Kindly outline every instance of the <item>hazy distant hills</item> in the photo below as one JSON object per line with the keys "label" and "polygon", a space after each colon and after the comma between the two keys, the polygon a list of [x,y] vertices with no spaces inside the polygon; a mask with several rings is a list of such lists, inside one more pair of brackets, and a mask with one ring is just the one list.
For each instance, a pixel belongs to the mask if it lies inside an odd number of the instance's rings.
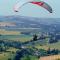
{"label": "hazy distant hills", "polygon": [[29,23],[34,23],[43,24],[47,24],[45,23],[50,24],[55,24],[60,23],[60,18],[37,18],[31,17],[19,16],[0,16],[0,22],[8,22],[6,21],[11,22],[22,23],[20,22]]}
{"label": "hazy distant hills", "polygon": [[13,29],[26,28],[39,28],[45,30],[53,30],[60,31],[60,18],[37,18],[31,17],[17,16],[0,16],[0,23],[4,22],[7,23],[13,23],[15,26],[10,25],[9,27],[9,25],[3,26],[0,25],[0,29]]}

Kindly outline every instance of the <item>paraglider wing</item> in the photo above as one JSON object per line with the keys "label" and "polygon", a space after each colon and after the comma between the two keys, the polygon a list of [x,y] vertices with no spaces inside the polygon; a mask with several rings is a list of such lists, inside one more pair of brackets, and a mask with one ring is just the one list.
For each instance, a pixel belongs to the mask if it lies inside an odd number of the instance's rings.
{"label": "paraglider wing", "polygon": [[51,13],[52,13],[52,9],[47,3],[40,1],[42,2],[31,2],[29,3],[35,4],[44,8],[50,12]]}
{"label": "paraglider wing", "polygon": [[16,12],[18,12],[21,7],[26,4],[29,3],[35,4],[44,8],[50,12],[51,14],[52,12],[52,8],[46,3],[42,1],[36,2],[38,1],[28,0],[23,0],[19,1],[16,5],[15,3],[14,10]]}

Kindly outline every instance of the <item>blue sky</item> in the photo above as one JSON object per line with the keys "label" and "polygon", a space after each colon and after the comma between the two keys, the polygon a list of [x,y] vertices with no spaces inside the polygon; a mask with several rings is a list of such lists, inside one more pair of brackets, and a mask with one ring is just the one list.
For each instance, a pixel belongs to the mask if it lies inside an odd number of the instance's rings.
{"label": "blue sky", "polygon": [[39,17],[44,18],[42,17],[47,18],[60,18],[60,6],[59,8],[60,4],[60,0],[41,0],[44,1],[49,4],[52,8],[53,9],[53,13],[52,14],[47,11],[41,7],[33,5],[34,4],[27,4],[21,8],[19,12],[17,13],[16,14],[13,10],[13,6],[17,3],[16,2],[20,0],[0,0],[0,16],[3,16],[14,15],[27,16],[33,17],[37,17],[41,18]]}

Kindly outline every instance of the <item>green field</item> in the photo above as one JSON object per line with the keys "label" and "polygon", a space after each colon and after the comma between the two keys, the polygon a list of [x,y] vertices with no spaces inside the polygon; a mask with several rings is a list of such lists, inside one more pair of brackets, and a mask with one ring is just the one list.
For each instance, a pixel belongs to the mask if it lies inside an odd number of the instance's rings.
{"label": "green field", "polygon": [[0,40],[5,40],[14,41],[18,41],[23,42],[30,41],[32,38],[32,36],[24,35],[20,34],[22,35],[4,35],[0,36]]}
{"label": "green field", "polygon": [[[0,60],[6,60],[10,59],[13,60],[14,57],[16,52],[18,49],[10,47],[9,50],[8,48],[6,52],[0,52]],[[15,53],[12,53],[13,52]]]}

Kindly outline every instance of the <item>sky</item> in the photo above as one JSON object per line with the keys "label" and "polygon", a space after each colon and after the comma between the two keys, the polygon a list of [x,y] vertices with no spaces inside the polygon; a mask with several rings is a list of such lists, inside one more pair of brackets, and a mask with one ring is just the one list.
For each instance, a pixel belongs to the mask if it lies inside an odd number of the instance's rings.
{"label": "sky", "polygon": [[50,13],[43,8],[32,4],[31,3],[27,4],[20,9],[18,13],[17,11],[17,13],[13,11],[13,7],[16,3],[17,2],[20,0],[0,0],[0,16],[9,16],[14,15],[27,16],[33,17],[46,18],[60,18],[60,6],[59,8],[60,4],[60,0],[41,0],[44,1],[49,4],[52,8],[53,9],[53,13]]}

